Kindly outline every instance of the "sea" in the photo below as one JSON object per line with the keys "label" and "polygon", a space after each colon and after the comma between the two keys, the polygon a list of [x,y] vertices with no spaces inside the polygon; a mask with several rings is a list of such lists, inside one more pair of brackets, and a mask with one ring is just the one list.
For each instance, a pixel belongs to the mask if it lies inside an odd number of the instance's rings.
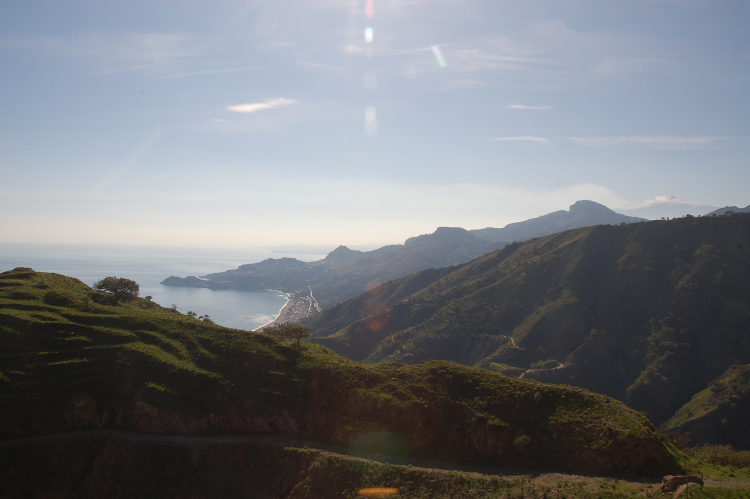
{"label": "sea", "polygon": [[273,321],[290,298],[286,293],[276,290],[249,291],[200,289],[164,286],[159,283],[170,276],[186,277],[190,275],[197,276],[234,269],[243,264],[255,263],[268,258],[290,257],[305,261],[316,261],[325,257],[325,253],[282,251],[266,248],[240,250],[199,248],[56,244],[0,243],[0,273],[18,267],[29,267],[37,271],[57,273],[76,278],[91,286],[102,277],[113,276],[131,279],[140,284],[140,297],[151,296],[153,301],[165,307],[176,306],[178,311],[184,314],[193,310],[198,316],[208,314],[215,323],[228,327],[245,330],[255,330]]}

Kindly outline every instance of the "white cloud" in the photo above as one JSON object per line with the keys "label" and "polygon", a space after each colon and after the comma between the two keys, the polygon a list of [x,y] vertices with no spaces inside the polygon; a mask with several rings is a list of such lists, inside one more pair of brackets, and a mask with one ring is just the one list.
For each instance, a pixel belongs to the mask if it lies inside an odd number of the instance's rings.
{"label": "white cloud", "polygon": [[261,102],[232,105],[226,108],[227,110],[240,113],[253,113],[264,110],[278,108],[298,103],[299,101],[295,99],[283,98],[278,98],[274,99],[268,99]]}
{"label": "white cloud", "polygon": [[657,196],[643,202],[634,204],[627,204],[620,207],[615,207],[616,210],[629,215],[643,217],[649,219],[658,219],[664,217],[681,217],[688,213],[694,216],[703,215],[717,209],[717,207],[705,204],[688,201],[672,196]]}
{"label": "white cloud", "polygon": [[710,147],[719,142],[729,140],[731,137],[701,136],[680,136],[658,135],[644,135],[642,136],[622,136],[600,137],[569,137],[567,139],[584,146],[591,147],[606,147],[637,146],[655,149],[672,149],[676,150],[691,149],[701,149]]}
{"label": "white cloud", "polygon": [[691,202],[680,199],[673,196],[657,196],[653,198],[637,204],[624,206],[623,209],[630,210],[650,207],[660,205],[672,205],[677,204],[682,205],[699,206],[700,203]]}
{"label": "white cloud", "polygon": [[494,142],[518,141],[523,142],[530,142],[544,144],[548,145],[552,145],[552,142],[547,139],[541,137],[531,136],[514,136],[512,137],[502,137],[491,139],[490,140]]}
{"label": "white cloud", "polygon": [[517,105],[512,105],[506,106],[510,109],[521,109],[538,110],[542,110],[553,109],[553,107],[551,106],[531,106],[516,104]]}

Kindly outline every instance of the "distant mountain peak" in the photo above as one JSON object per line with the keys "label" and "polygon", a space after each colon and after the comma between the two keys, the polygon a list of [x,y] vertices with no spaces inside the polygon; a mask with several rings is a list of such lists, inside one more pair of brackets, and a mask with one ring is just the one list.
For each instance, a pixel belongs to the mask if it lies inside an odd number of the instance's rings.
{"label": "distant mountain peak", "polygon": [[590,200],[579,200],[569,207],[569,211],[561,210],[528,220],[509,224],[502,229],[492,228],[474,230],[470,231],[478,237],[490,241],[522,241],[574,228],[604,224],[613,224],[639,222],[641,218],[625,216],[615,212],[605,206]]}
{"label": "distant mountain peak", "polygon": [[357,250],[352,250],[347,247],[343,245],[340,245],[326,256],[324,260],[327,262],[350,262],[359,258],[362,254],[362,252]]}
{"label": "distant mountain peak", "polygon": [[574,213],[614,213],[612,210],[605,206],[596,202],[589,200],[579,200],[569,207],[569,212]]}
{"label": "distant mountain peak", "polygon": [[454,235],[464,236],[469,233],[467,230],[459,227],[438,227],[433,235],[438,236],[442,236],[447,235],[456,236]]}
{"label": "distant mountain peak", "polygon": [[721,216],[726,214],[727,212],[740,213],[744,212],[745,213],[750,213],[750,204],[744,208],[742,208],[735,206],[727,206],[718,209],[706,214],[706,216],[717,215]]}
{"label": "distant mountain peak", "polygon": [[430,234],[425,234],[407,239],[404,244],[407,245],[419,242],[423,242],[429,240],[440,240],[459,239],[464,240],[469,239],[473,239],[476,237],[469,231],[459,227],[438,227],[434,233]]}

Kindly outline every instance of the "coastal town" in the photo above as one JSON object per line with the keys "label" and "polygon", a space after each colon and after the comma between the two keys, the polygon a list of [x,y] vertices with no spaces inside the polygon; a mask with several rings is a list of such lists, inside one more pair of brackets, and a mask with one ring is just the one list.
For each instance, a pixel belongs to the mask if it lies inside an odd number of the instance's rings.
{"label": "coastal town", "polygon": [[277,318],[268,325],[288,322],[291,323],[296,323],[311,315],[321,311],[318,302],[314,297],[311,287],[307,286],[306,288],[302,288],[289,294],[289,300],[280,312]]}

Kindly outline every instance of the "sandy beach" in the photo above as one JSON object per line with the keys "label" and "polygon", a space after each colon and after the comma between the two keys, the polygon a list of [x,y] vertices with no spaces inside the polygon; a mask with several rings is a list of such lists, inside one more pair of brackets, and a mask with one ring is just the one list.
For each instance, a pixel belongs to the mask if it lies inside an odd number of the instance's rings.
{"label": "sandy beach", "polygon": [[282,323],[296,323],[304,319],[309,316],[321,311],[319,306],[313,295],[311,288],[309,287],[291,293],[288,301],[275,320],[266,325]]}

